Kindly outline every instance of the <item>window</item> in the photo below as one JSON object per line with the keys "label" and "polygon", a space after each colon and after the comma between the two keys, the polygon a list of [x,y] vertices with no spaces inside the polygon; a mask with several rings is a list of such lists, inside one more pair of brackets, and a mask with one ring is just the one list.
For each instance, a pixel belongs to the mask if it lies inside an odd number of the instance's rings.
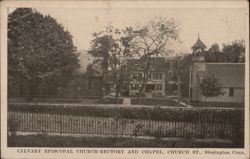
{"label": "window", "polygon": [[131,84],[131,90],[139,90],[139,84]]}
{"label": "window", "polygon": [[158,79],[162,79],[162,73],[158,73]]}
{"label": "window", "polygon": [[153,73],[153,79],[157,79],[157,74],[155,73]]}
{"label": "window", "polygon": [[177,81],[176,74],[175,76],[174,72],[170,72],[169,75],[169,80],[172,81]]}
{"label": "window", "polygon": [[148,79],[152,79],[152,74],[151,72],[148,76]]}
{"label": "window", "polygon": [[234,89],[233,88],[229,88],[229,96],[232,97],[234,96]]}
{"label": "window", "polygon": [[132,75],[132,79],[141,79],[142,77],[142,73],[133,73]]}
{"label": "window", "polygon": [[159,80],[162,79],[162,73],[153,73],[153,79]]}
{"label": "window", "polygon": [[121,89],[127,89],[127,85],[126,84],[122,84],[121,87]]}
{"label": "window", "polygon": [[162,90],[162,84],[157,84],[156,83],[155,90]]}

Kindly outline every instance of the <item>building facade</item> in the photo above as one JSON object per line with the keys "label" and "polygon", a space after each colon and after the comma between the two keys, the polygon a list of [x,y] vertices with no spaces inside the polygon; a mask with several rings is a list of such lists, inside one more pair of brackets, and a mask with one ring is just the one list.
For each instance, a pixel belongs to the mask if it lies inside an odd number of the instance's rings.
{"label": "building facade", "polygon": [[[147,97],[152,97],[165,96],[165,92],[166,72],[166,61],[164,57],[156,57],[158,58],[154,58],[153,62],[151,64],[150,70],[150,74],[147,81],[146,82],[145,86],[142,91],[142,96]],[[135,61],[133,62],[138,64],[135,68],[131,73],[131,79],[129,83],[129,96],[137,96],[141,87],[143,83],[144,73],[144,69],[142,69],[142,65],[140,65],[144,63],[136,62]]]}
{"label": "building facade", "polygon": [[[204,56],[204,52],[206,48],[206,47],[202,41],[198,38],[197,42],[196,42],[192,48],[193,52],[193,66],[192,64],[191,69],[190,80],[191,78],[190,87],[190,96],[192,101],[199,101],[220,102],[244,102],[244,97],[245,75],[245,64],[243,63],[211,63],[205,62]],[[206,97],[202,95],[200,87],[200,83],[205,74],[208,74],[213,76],[218,79],[218,82],[220,86],[223,93],[223,94],[217,96],[211,97]]]}

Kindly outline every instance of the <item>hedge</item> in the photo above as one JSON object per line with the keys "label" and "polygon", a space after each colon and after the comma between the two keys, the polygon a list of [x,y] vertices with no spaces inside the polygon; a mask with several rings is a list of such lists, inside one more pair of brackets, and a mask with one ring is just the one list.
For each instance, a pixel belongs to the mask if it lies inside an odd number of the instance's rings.
{"label": "hedge", "polygon": [[173,121],[196,122],[198,121],[203,122],[214,122],[218,123],[233,122],[239,122],[244,119],[244,109],[220,109],[198,108],[172,107],[168,107],[170,108],[155,106],[157,107],[133,107],[99,106],[83,106],[79,105],[49,104],[27,104],[23,103],[23,104],[17,103],[19,104],[8,104],[8,111],[21,112],[39,113],[54,114],[60,114],[82,116],[91,116],[100,117],[115,118],[113,117],[120,118],[134,119],[155,120]]}

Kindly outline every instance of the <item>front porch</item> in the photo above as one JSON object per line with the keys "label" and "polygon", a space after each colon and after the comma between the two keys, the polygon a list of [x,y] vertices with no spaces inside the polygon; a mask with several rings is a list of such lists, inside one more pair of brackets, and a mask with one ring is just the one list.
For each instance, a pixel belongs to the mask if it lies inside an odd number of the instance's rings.
{"label": "front porch", "polygon": [[[142,91],[142,97],[149,97],[147,98],[158,97],[165,96],[165,84],[163,83],[147,83],[144,87]],[[139,92],[140,88],[143,85],[135,83],[137,84],[130,84],[129,91],[129,96],[137,96]]]}

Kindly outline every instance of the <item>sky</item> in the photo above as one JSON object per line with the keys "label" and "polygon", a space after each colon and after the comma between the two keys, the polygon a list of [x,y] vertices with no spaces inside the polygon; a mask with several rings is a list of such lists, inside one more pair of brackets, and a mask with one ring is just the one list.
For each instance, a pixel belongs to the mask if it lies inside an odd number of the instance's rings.
{"label": "sky", "polygon": [[34,8],[39,12],[45,15],[49,15],[55,18],[57,22],[63,25],[65,29],[69,31],[73,37],[74,43],[78,50],[86,50],[90,49],[90,42],[92,33],[100,31],[106,26],[110,24],[121,28],[128,26],[142,25],[158,16],[170,18],[174,18],[178,22],[181,29],[179,36],[181,41],[172,42],[171,44],[167,45],[167,49],[171,49],[178,53],[191,53],[191,48],[198,38],[198,34],[207,47],[209,47],[216,42],[221,46],[224,43],[228,43],[237,40],[245,39],[245,14],[246,10],[239,8],[72,8]]}

